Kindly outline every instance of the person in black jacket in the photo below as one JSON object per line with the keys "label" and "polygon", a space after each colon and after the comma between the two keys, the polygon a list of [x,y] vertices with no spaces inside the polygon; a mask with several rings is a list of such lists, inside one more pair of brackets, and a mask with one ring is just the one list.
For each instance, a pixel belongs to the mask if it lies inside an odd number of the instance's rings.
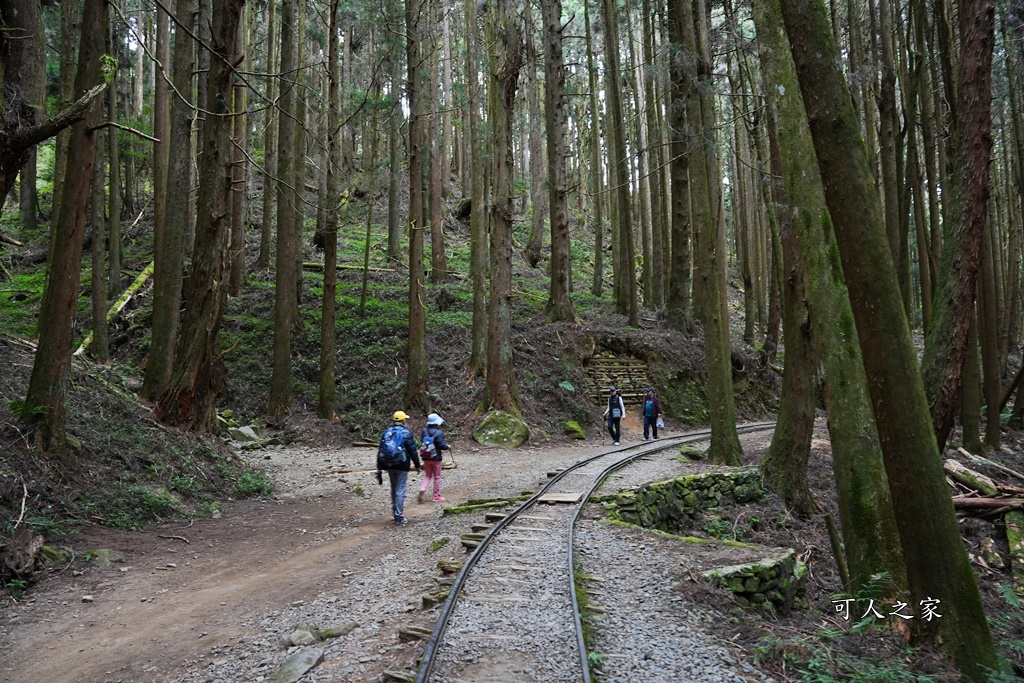
{"label": "person in black jacket", "polygon": [[[381,482],[381,470],[387,470],[390,482],[393,513],[395,525],[406,525],[407,521],[404,515],[404,502],[406,493],[408,474],[411,464],[418,473],[422,467],[418,456],[416,444],[411,431],[406,428],[405,422],[408,418],[407,414],[400,410],[394,413],[393,418],[394,424],[382,434],[377,456],[377,479]],[[389,443],[394,443],[396,454],[392,454]]]}
{"label": "person in black jacket", "polygon": [[609,387],[608,407],[603,415],[607,420],[608,429],[613,441],[613,445],[619,445],[621,433],[620,422],[625,413],[624,404],[620,394],[619,395],[615,386]]}
{"label": "person in black jacket", "polygon": [[444,422],[443,418],[434,412],[427,416],[426,425],[422,432],[421,442],[425,444],[431,438],[433,446],[433,454],[425,453],[425,448],[421,447],[421,454],[423,458],[423,470],[424,474],[418,495],[418,502],[422,503],[431,480],[433,480],[433,501],[439,502],[446,500],[440,494],[440,483],[442,467],[443,451],[450,450],[450,446],[445,441],[440,427]]}

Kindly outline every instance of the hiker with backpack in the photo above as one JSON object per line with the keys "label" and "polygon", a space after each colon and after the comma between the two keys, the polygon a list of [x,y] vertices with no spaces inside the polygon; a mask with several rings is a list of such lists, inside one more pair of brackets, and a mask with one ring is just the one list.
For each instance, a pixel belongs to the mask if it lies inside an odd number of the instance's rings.
{"label": "hiker with backpack", "polygon": [[616,386],[609,387],[608,407],[604,413],[607,423],[608,430],[613,440],[613,445],[620,445],[621,428],[620,425],[621,419],[625,414],[625,409],[623,400],[621,396],[617,391]]}
{"label": "hiker with backpack", "polygon": [[423,429],[419,454],[423,461],[423,478],[417,498],[419,504],[423,502],[430,481],[433,480],[433,501],[442,501],[446,500],[439,493],[443,455],[443,451],[450,450],[450,446],[445,441],[440,426],[445,422],[438,414],[432,413],[427,417],[426,425]]}
{"label": "hiker with backpack", "polygon": [[409,470],[411,464],[418,473],[421,467],[413,434],[405,425],[408,415],[400,410],[393,414],[394,424],[383,432],[377,454],[377,480],[381,481],[381,470],[387,470],[390,481],[392,504],[395,525],[406,525],[407,521],[404,515],[404,504]]}

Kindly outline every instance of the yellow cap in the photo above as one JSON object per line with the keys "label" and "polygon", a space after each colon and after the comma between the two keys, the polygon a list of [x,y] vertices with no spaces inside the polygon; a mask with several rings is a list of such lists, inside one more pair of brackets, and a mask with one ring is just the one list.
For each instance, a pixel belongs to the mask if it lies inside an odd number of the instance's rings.
{"label": "yellow cap", "polygon": [[404,411],[398,410],[393,415],[393,421],[404,421],[408,419],[408,415]]}

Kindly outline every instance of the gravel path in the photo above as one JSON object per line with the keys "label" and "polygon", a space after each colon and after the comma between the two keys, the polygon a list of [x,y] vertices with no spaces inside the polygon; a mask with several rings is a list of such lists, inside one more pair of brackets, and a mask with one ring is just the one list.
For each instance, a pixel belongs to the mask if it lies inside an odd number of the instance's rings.
{"label": "gravel path", "polygon": [[[440,558],[466,559],[457,538],[483,515],[441,517],[439,506],[414,503],[419,477],[411,477],[406,512],[412,523],[407,528],[387,529],[388,486],[378,487],[366,471],[337,474],[339,468],[371,470],[374,462],[371,449],[322,451],[278,447],[253,454],[277,480],[281,498],[310,498],[343,488],[360,491],[365,503],[344,519],[309,540],[309,549],[352,533],[380,549],[376,557],[336,558],[340,569],[328,585],[310,585],[307,599],[247,616],[241,625],[247,635],[213,647],[184,662],[184,673],[169,680],[178,683],[233,683],[269,681],[293,647],[287,647],[286,638],[299,623],[310,623],[321,629],[349,624],[358,626],[348,634],[317,644],[325,653],[321,663],[300,680],[304,683],[380,681],[382,671],[413,668],[422,650],[422,643],[400,643],[396,630],[406,624],[432,629],[440,608],[421,609],[421,596],[435,589],[440,574],[435,565]],[[593,649],[604,656],[600,681],[706,681],[712,683],[765,680],[705,634],[701,625],[707,617],[670,594],[673,582],[679,581],[679,559],[651,548],[638,547],[619,537],[615,528],[584,521],[576,537],[584,571],[602,579],[592,590],[594,602],[606,611],[598,621],[598,637]],[[516,451],[456,450],[460,468],[443,472],[442,493],[453,503],[469,497],[505,496],[525,490],[537,490],[547,479],[546,473],[596,454],[609,446],[560,447]],[[441,654],[452,661],[468,657],[459,676],[434,679],[480,683],[493,680],[554,681],[575,680],[559,660],[575,658],[575,643],[552,647],[543,660],[504,661],[501,672],[471,660],[474,656],[458,649],[472,639],[501,642],[500,624],[479,623],[457,627],[450,652]],[[646,457],[616,475],[604,488],[621,489],[682,474],[691,468],[672,450]],[[521,634],[508,652],[532,653],[551,629],[541,621],[531,634]],[[515,593],[516,570],[509,570],[508,556],[490,566],[483,561],[478,569],[506,579],[509,592]],[[528,543],[509,545],[523,566],[532,564]],[[564,581],[568,568],[563,560],[560,566],[545,565],[543,571]],[[452,540],[438,553],[428,553],[429,542],[444,536]],[[549,516],[567,514],[571,508],[558,506],[531,513]],[[567,589],[541,595],[542,599],[568,600]]]}

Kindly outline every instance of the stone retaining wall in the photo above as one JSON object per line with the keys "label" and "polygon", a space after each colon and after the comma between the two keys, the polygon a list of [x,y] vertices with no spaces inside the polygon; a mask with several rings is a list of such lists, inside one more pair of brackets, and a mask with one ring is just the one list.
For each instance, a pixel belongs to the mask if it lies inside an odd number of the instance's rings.
{"label": "stone retaining wall", "polygon": [[786,549],[778,555],[767,557],[757,562],[711,569],[702,573],[712,584],[726,589],[735,594],[741,605],[771,606],[783,613],[794,607],[802,607],[802,599],[797,597],[802,588],[807,572],[807,566],[798,559],[794,549]]}
{"label": "stone retaining wall", "polygon": [[607,514],[614,519],[641,526],[674,532],[692,527],[694,520],[701,518],[704,511],[724,504],[741,503],[759,499],[764,492],[761,476],[757,469],[737,469],[729,471],[720,471],[680,476],[670,480],[645,484],[628,491],[615,494],[594,496],[593,500],[603,504]]}

